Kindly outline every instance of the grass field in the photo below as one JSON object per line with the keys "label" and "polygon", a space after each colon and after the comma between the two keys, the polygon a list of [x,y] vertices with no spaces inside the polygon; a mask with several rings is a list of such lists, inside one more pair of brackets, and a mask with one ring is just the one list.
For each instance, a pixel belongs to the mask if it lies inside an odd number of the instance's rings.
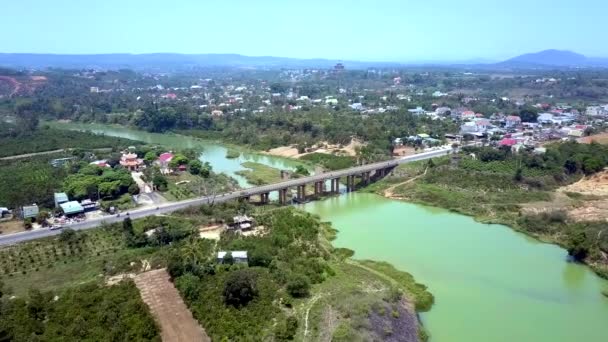
{"label": "grass field", "polygon": [[102,228],[83,233],[78,233],[71,241],[62,241],[56,237],[34,241],[0,249],[0,272],[2,281],[11,289],[15,295],[24,295],[32,287],[43,291],[52,290],[58,290],[79,284],[103,279],[101,275],[119,272],[129,269],[131,261],[144,258],[153,251],[149,249],[126,249],[122,234],[118,228]]}
{"label": "grass field", "polygon": [[262,185],[275,183],[281,180],[280,174],[280,170],[272,167],[267,166],[263,164],[252,162],[245,162],[240,165],[250,170],[237,171],[236,174],[245,177],[250,184],[258,185]]}

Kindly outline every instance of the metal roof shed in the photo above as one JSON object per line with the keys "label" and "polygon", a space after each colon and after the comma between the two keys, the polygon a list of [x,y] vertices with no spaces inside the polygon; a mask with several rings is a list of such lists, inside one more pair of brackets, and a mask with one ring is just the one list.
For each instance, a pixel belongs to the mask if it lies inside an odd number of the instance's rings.
{"label": "metal roof shed", "polygon": [[76,201],[72,201],[60,204],[61,209],[63,210],[64,214],[68,215],[72,215],[82,213],[84,212],[84,209],[81,204]]}

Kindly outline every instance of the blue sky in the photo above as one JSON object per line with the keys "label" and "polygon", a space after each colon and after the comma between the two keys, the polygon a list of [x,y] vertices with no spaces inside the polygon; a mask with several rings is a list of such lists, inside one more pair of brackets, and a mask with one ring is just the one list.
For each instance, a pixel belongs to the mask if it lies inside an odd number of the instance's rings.
{"label": "blue sky", "polygon": [[501,59],[550,48],[568,49],[591,56],[608,57],[608,28],[605,17],[608,10],[608,0],[373,0],[367,1],[349,0],[163,0],[0,0],[0,52],[69,53],[139,53],[162,52],[193,53],[237,53],[256,56],[266,55],[283,57],[349,59],[373,61],[449,61],[473,59]]}

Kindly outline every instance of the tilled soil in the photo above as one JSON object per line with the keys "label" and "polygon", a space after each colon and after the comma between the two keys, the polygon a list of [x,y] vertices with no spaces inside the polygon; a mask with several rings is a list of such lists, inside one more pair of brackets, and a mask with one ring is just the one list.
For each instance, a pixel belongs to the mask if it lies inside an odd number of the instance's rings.
{"label": "tilled soil", "polygon": [[139,274],[135,278],[135,282],[145,303],[149,306],[152,314],[155,318],[160,326],[162,340],[166,342],[183,341],[183,342],[200,341],[211,341],[203,329],[193,317],[187,306],[183,301],[165,269],[160,269]]}

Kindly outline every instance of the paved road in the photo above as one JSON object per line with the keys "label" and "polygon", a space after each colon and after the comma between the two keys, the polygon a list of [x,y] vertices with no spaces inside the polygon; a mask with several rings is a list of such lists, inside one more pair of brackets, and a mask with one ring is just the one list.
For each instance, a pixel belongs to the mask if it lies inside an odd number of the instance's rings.
{"label": "paved road", "polygon": [[[148,216],[160,214],[165,214],[184,209],[190,207],[213,203],[221,203],[241,198],[298,186],[340,177],[344,177],[384,168],[393,167],[398,165],[416,161],[428,159],[449,154],[452,148],[445,148],[388,161],[365,165],[342,170],[319,174],[267,185],[255,187],[218,195],[214,197],[209,196],[174,202],[160,204],[156,207],[149,207],[129,211],[128,216],[133,219],[142,218]],[[40,230],[29,231],[0,236],[0,245],[9,245],[21,242],[55,235],[60,234],[60,230],[38,229]],[[82,222],[65,225],[64,227],[76,230],[81,230],[94,228],[105,223],[109,224],[123,221],[127,217],[127,213],[123,213],[119,216],[113,215],[100,218],[92,219]]]}

